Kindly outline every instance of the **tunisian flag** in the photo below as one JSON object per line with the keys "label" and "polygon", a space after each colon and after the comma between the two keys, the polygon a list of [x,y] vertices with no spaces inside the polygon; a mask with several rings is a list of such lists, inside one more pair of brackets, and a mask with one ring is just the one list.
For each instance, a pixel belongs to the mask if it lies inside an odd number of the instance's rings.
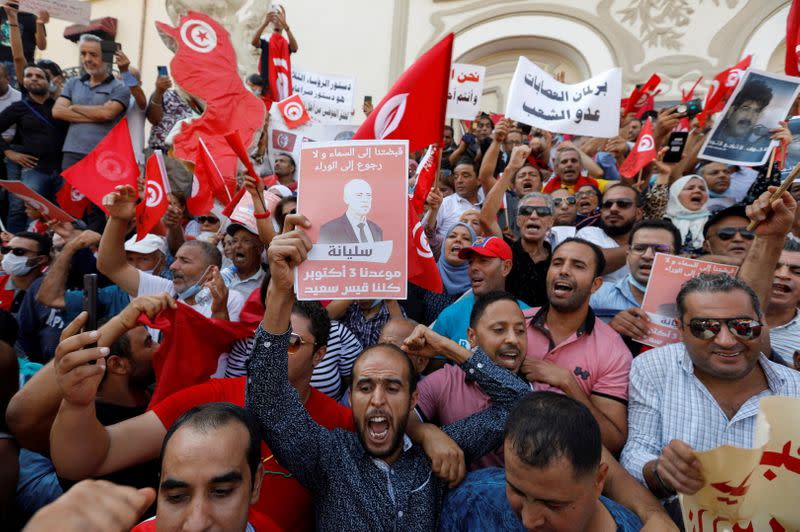
{"label": "tunisian flag", "polygon": [[268,43],[268,70],[267,75],[270,93],[270,97],[273,102],[277,102],[285,99],[293,93],[292,85],[291,64],[289,44],[287,39],[277,32],[273,32]]}
{"label": "tunisian flag", "polygon": [[156,150],[147,160],[145,169],[146,181],[143,201],[138,204],[136,208],[137,241],[143,239],[159,222],[167,210],[169,202],[167,194],[170,192],[170,188],[166,170],[161,150]]}
{"label": "tunisian flag", "polygon": [[454,35],[450,33],[421,57],[404,72],[354,135],[352,139],[409,139],[409,152],[420,150],[432,144],[438,144],[442,140],[448,92],[452,50]]}
{"label": "tunisian flag", "polygon": [[438,163],[441,149],[439,143],[431,145],[417,168],[417,172],[414,191],[412,198],[412,204],[416,212],[422,212],[425,202],[438,173]]}
{"label": "tunisian flag", "polygon": [[57,204],[66,212],[72,216],[79,219],[82,218],[86,210],[91,203],[81,192],[74,188],[67,182],[65,182],[55,196]]}
{"label": "tunisian flag", "polygon": [[156,378],[156,386],[150,404],[154,405],[176,391],[208,380],[217,370],[219,355],[229,350],[234,341],[254,335],[255,328],[254,324],[207,318],[186,304],[178,302],[177,309],[165,309],[152,320],[142,313],[139,318],[139,323],[160,330],[163,335],[159,349],[153,356],[152,362]]}
{"label": "tunisian flag", "polygon": [[653,133],[652,120],[648,118],[641,131],[638,137],[635,145],[619,169],[620,175],[630,178],[634,176],[656,158],[657,154]]}
{"label": "tunisian flag", "polygon": [[299,94],[294,94],[277,103],[278,108],[281,113],[286,124],[291,130],[304,124],[310,120],[310,118]]}
{"label": "tunisian flag", "polygon": [[739,82],[745,71],[749,68],[752,56],[749,55],[735,65],[718,74],[712,81],[705,99],[704,108],[697,116],[700,127],[704,126],[706,121],[709,116],[722,110],[730,97],[735,90]]}
{"label": "tunisian flag", "polygon": [[221,204],[225,204],[232,198],[225,184],[224,179],[211,154],[202,138],[198,137],[197,157],[195,162],[191,193],[187,201],[187,207],[190,213],[196,216],[207,214],[212,208],[215,197]]}
{"label": "tunisian flag", "polygon": [[629,97],[623,101],[624,109],[624,115],[633,112],[638,118],[646,111],[653,108],[653,100],[656,94],[656,90],[661,81],[661,77],[654,73],[650,77],[641,87],[635,87]]}
{"label": "tunisian flag", "polygon": [[787,19],[786,47],[785,64],[785,74],[792,76],[800,76],[800,0],[793,0]]}
{"label": "tunisian flag", "polygon": [[414,208],[413,201],[409,197],[408,216],[409,233],[408,244],[408,281],[414,284],[432,292],[443,293],[443,285],[436,261],[430,248],[422,225]]}
{"label": "tunisian flag", "polygon": [[124,116],[119,122],[97,145],[94,149],[81,160],[64,171],[62,175],[66,181],[106,213],[108,212],[102,204],[102,200],[105,195],[114,191],[117,186],[129,185],[136,189],[140,172],[135,157],[127,120]]}

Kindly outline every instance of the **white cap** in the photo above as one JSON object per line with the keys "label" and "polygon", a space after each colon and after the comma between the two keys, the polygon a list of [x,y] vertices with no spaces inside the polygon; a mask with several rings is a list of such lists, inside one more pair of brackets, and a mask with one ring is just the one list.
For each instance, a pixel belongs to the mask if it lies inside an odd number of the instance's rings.
{"label": "white cap", "polygon": [[124,251],[148,254],[158,251],[162,252],[166,257],[168,254],[168,248],[164,238],[153,234],[148,234],[141,240],[137,241],[135,235],[125,242]]}

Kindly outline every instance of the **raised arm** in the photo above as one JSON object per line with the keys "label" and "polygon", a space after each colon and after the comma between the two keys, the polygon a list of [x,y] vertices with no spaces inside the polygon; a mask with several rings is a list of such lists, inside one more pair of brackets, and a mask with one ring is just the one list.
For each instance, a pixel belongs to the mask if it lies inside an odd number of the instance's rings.
{"label": "raised arm", "polygon": [[[24,69],[27,62],[25,58],[20,30],[18,20],[18,10],[6,4],[2,8],[5,10],[10,31],[9,38],[11,46],[12,54],[16,77],[21,87],[24,76]],[[37,18],[36,30],[37,34],[37,42],[39,35],[39,19]],[[44,50],[44,46],[39,48]]]}
{"label": "raised arm", "polygon": [[494,174],[501,147],[508,133],[509,126],[507,120],[503,119],[498,122],[493,133],[493,138],[482,159],[478,176],[485,195],[488,194],[496,182]]}
{"label": "raised arm", "polygon": [[299,49],[298,44],[290,29],[286,20],[285,8],[281,5],[279,7],[280,11],[274,15],[279,21],[287,34],[287,39],[289,44],[289,48],[292,53],[296,53]]}
{"label": "raised arm", "polygon": [[255,179],[251,176],[246,174],[244,177],[244,185],[251,196],[259,239],[265,246],[269,246],[276,233],[271,222],[271,213],[266,210],[265,203],[263,199],[264,185],[262,179]]}
{"label": "raised arm", "polygon": [[46,25],[49,21],[49,14],[47,10],[43,10],[38,13],[36,20],[36,31],[35,33],[36,47],[40,50],[44,51],[47,47]]}
{"label": "raised arm", "polygon": [[166,91],[172,87],[172,82],[169,76],[159,76],[156,80],[155,89],[149,100],[146,111],[147,120],[153,125],[159,124],[163,118],[163,98]]}
{"label": "raised arm", "polygon": [[98,246],[102,235],[90,230],[86,230],[67,242],[61,252],[50,266],[36,295],[36,301],[41,304],[53,308],[62,309],[66,306],[65,296],[66,284],[73,257],[81,249]]}
{"label": "raised arm", "polygon": [[[141,109],[145,109],[147,103],[147,99],[141,87],[141,82],[139,84],[129,87],[130,93],[134,98],[136,105]],[[117,66],[121,74],[129,72],[130,64],[130,60],[120,48],[115,54]]]}
{"label": "raised arm", "polygon": [[[493,235],[502,238],[502,231],[498,222],[498,213],[502,205],[503,197],[511,182],[512,178],[516,173],[525,163],[531,150],[528,146],[522,145],[513,148],[509,162],[504,171],[500,179],[496,180],[494,184],[488,192],[481,208],[480,217],[481,226],[484,230]],[[487,155],[491,149],[487,151]]]}
{"label": "raised arm", "polygon": [[97,269],[132,296],[137,296],[139,287],[139,271],[128,263],[124,250],[124,240],[130,221],[135,216],[136,192],[130,185],[116,187],[116,191],[106,195],[103,199],[103,203],[109,213],[109,218],[102,236],[97,257]]}
{"label": "raised arm", "polygon": [[258,28],[254,34],[251,40],[251,45],[256,48],[260,48],[260,44],[261,36],[269,23],[271,22],[274,14],[270,9],[267,13],[264,20]]}

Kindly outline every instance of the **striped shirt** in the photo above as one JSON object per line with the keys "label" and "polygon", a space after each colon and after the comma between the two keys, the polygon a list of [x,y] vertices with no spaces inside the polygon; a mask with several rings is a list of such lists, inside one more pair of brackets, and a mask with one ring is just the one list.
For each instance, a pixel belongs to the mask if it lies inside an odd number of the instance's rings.
{"label": "striped shirt", "polygon": [[661,450],[673,439],[681,440],[697,451],[706,451],[725,444],[746,449],[752,447],[753,435],[759,400],[771,395],[800,397],[800,373],[770,361],[761,354],[759,360],[767,380],[768,388],[748,399],[730,420],[710,392],[694,375],[693,363],[682,341],[649,351],[635,358],[631,367],[628,412],[629,434],[620,461],[630,474],[644,483],[643,468],[646,463],[660,456]]}
{"label": "striped shirt", "polygon": [[793,359],[794,351],[800,348],[800,311],[796,311],[794,316],[790,321],[785,324],[769,328],[770,344],[773,352],[779,360],[790,367],[793,367]]}
{"label": "striped shirt", "polygon": [[344,393],[343,384],[343,379],[351,375],[353,363],[363,349],[361,343],[349,329],[337,321],[331,321],[330,332],[325,356],[314,369],[310,382],[311,386],[324,393],[333,399],[338,401]]}

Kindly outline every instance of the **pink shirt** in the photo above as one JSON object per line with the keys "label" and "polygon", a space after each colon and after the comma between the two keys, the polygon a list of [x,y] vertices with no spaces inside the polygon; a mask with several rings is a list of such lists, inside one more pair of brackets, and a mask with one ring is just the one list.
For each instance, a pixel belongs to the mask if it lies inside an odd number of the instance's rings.
{"label": "pink shirt", "polygon": [[[474,381],[467,381],[464,371],[456,365],[447,365],[421,380],[418,385],[418,398],[417,407],[426,420],[441,426],[456,422],[488,408],[490,404],[490,399]],[[502,446],[469,465],[469,469],[473,470],[488,467],[504,467]]]}
{"label": "pink shirt", "polygon": [[[586,321],[580,329],[558,345],[553,345],[546,326],[546,307],[525,310],[524,314],[527,320],[527,357],[547,361],[570,371],[586,394],[594,394],[627,402],[629,375],[632,356],[620,335],[609,326],[596,317],[590,308]],[[561,390],[539,382],[533,384],[535,390],[560,392]]]}

